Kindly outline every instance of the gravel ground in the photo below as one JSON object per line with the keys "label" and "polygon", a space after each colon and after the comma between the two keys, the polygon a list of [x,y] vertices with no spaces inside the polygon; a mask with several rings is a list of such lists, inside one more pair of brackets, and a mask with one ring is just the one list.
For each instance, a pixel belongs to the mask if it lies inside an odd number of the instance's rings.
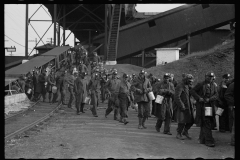
{"label": "gravel ground", "polygon": [[[114,158],[148,158],[152,159],[165,158],[197,158],[199,157],[208,159],[217,158],[234,158],[235,151],[235,147],[230,146],[230,132],[222,133],[213,130],[213,135],[217,144],[214,148],[210,148],[202,144],[198,144],[197,140],[199,133],[199,128],[194,126],[190,129],[189,133],[193,139],[191,140],[179,140],[175,138],[177,125],[174,122],[171,127],[171,131],[174,135],[166,135],[162,133],[163,129],[158,133],[155,129],[156,118],[149,118],[146,122],[147,129],[138,130],[137,128],[138,122],[136,110],[129,109],[129,123],[126,125],[113,120],[113,113],[109,114],[108,118],[104,118],[106,103],[99,106],[98,113],[99,117],[93,117],[89,110],[86,111],[80,115],[76,115],[75,109],[70,109],[65,106],[63,106],[61,110],[48,120],[40,124],[36,127],[11,140],[5,144],[5,158],[25,158],[29,159],[34,158]],[[89,108],[89,106],[84,107]]]}

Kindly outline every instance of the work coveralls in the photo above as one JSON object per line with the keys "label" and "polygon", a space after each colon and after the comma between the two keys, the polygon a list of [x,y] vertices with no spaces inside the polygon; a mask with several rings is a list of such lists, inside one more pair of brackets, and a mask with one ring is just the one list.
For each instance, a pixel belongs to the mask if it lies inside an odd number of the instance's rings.
{"label": "work coveralls", "polygon": [[97,116],[97,107],[100,102],[100,90],[101,86],[100,83],[100,79],[96,77],[97,78],[93,77],[90,81],[88,85],[88,88],[90,92],[91,96],[91,105],[93,105],[93,107],[91,109],[93,116]]}
{"label": "work coveralls", "polygon": [[127,113],[127,109],[130,104],[130,88],[131,84],[128,82],[124,80],[123,79],[119,85],[119,92],[118,96],[119,100],[120,118],[120,122],[126,123]]}
{"label": "work coveralls", "polygon": [[52,97],[53,93],[52,92],[52,88],[55,84],[55,75],[54,74],[50,74],[49,76],[48,74],[47,80],[48,84],[47,85],[48,96],[49,102],[52,102]]}
{"label": "work coveralls", "polygon": [[231,145],[235,145],[235,110],[234,95],[234,82],[232,82],[228,87],[228,89],[226,91],[224,96],[227,102],[229,109],[229,114],[233,120],[232,126],[229,127],[232,127],[231,138]]}
{"label": "work coveralls", "polygon": [[105,113],[105,117],[109,114],[110,114],[113,109],[114,111],[114,120],[120,120],[118,119],[119,111],[119,101],[118,96],[119,86],[120,80],[119,80],[116,78],[110,78],[112,79],[108,80],[105,86],[107,91],[111,94],[110,95],[108,102],[108,108],[107,108]]}
{"label": "work coveralls", "polygon": [[101,99],[103,104],[106,98],[106,90],[105,86],[108,80],[106,75],[106,77],[103,76],[100,81],[101,87]]}
{"label": "work coveralls", "polygon": [[75,106],[77,110],[77,114],[79,114],[80,110],[80,107],[84,100],[83,99],[83,95],[84,91],[83,88],[83,84],[81,80],[82,79],[81,77],[77,77],[77,78],[74,83],[74,90],[73,90],[75,94],[75,100],[76,98],[75,102]]}
{"label": "work coveralls", "polygon": [[172,134],[170,133],[171,119],[173,114],[172,101],[172,97],[175,93],[174,85],[170,82],[164,82],[164,81],[155,85],[156,89],[156,94],[159,95],[163,96],[164,98],[161,104],[156,103],[156,107],[154,115],[158,118],[157,121],[156,125],[156,129],[160,129],[162,125],[163,121],[165,121],[164,128],[164,133],[168,134]]}
{"label": "work coveralls", "polygon": [[[148,106],[150,101],[148,97],[147,93],[152,90],[152,88],[150,82],[146,77],[142,78],[140,77],[138,77],[134,79],[131,86],[131,90],[135,91],[134,92],[134,97],[135,101],[138,105],[138,111],[139,125],[138,129],[146,128],[144,124],[145,122],[148,117],[149,113],[149,106]],[[139,92],[140,91],[142,92]]]}
{"label": "work coveralls", "polygon": [[70,98],[68,104],[68,108],[72,108],[72,103],[75,99],[75,96],[73,95],[75,95],[73,91],[74,86],[74,82],[75,78],[73,75],[69,75],[71,76],[68,76],[67,80],[69,93],[70,93]]}
{"label": "work coveralls", "polygon": [[[214,127],[215,123],[215,109],[214,105],[216,100],[217,100],[218,94],[216,86],[217,87],[214,83],[212,83],[208,84],[208,83],[204,81],[199,83],[190,90],[190,93],[194,98],[197,101],[196,106],[196,114],[195,123],[198,125],[200,125],[200,129],[199,142],[202,144],[210,145],[215,144],[214,137],[213,139],[212,132],[212,128]],[[205,107],[212,107],[212,116],[205,116]],[[199,99],[201,98],[206,99],[204,98],[209,98],[209,102],[207,103],[203,102],[199,102]]]}

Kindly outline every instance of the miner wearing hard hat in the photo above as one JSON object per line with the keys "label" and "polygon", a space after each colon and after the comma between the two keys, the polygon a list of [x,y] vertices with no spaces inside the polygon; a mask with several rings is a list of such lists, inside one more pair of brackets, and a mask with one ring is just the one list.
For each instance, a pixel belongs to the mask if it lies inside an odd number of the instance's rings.
{"label": "miner wearing hard hat", "polygon": [[200,126],[200,128],[199,143],[204,144],[209,147],[214,147],[215,143],[214,139],[212,135],[212,128],[215,124],[215,110],[214,106],[216,101],[218,97],[217,86],[213,84],[213,79],[215,75],[213,72],[207,72],[205,75],[205,80],[202,82],[200,82],[190,90],[190,93],[194,98],[197,102],[196,103],[196,114],[195,123]]}

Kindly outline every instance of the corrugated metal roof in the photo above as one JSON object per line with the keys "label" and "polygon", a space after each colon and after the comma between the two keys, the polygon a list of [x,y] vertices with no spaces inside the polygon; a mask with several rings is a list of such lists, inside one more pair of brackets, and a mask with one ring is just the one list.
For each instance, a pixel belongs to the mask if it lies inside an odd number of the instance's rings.
{"label": "corrugated metal roof", "polygon": [[18,77],[22,74],[27,74],[30,70],[34,69],[35,66],[41,66],[49,62],[56,57],[54,56],[40,56],[36,57],[27,62],[10,69],[5,72],[5,76],[14,77]]}
{"label": "corrugated metal roof", "polygon": [[56,56],[61,54],[71,48],[70,46],[60,46],[62,47],[58,47],[54,48],[51,50],[43,54],[40,55],[42,56]]}

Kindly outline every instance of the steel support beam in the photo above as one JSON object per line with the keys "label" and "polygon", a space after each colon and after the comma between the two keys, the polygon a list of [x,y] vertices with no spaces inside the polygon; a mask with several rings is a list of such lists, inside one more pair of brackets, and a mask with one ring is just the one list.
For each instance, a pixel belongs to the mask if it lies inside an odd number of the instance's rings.
{"label": "steel support beam", "polygon": [[87,7],[82,6],[82,8],[83,8],[93,15],[99,20],[103,22],[105,20],[102,19],[91,11],[86,8]]}
{"label": "steel support beam", "polygon": [[58,41],[58,46],[60,46],[60,24],[58,22],[58,39],[57,37]]}
{"label": "steel support beam", "polygon": [[[44,34],[40,39],[34,48],[35,48],[45,35],[52,25],[54,23],[51,23],[51,24],[47,30]],[[34,49],[32,49],[32,50],[28,56],[30,56]]]}
{"label": "steel support beam", "polygon": [[90,54],[90,50],[91,40],[91,30],[89,30],[89,46],[88,51]]}
{"label": "steel support beam", "polygon": [[[57,39],[58,39],[58,43],[57,43],[57,46],[60,46],[60,20],[58,20],[58,29],[57,29],[57,36],[59,37]],[[59,10],[58,18],[61,16],[61,9]],[[62,7],[61,7],[62,8]]]}
{"label": "steel support beam", "polygon": [[28,4],[26,4],[26,19],[25,26],[26,24],[25,28],[26,26],[25,31],[25,56],[27,59],[28,55]]}
{"label": "steel support beam", "polygon": [[81,4],[79,5],[75,8],[69,12],[65,15],[62,16],[64,17],[59,18],[59,21],[68,15],[75,10],[83,5],[84,4]]}
{"label": "steel support beam", "polygon": [[[63,46],[65,46],[65,35],[66,21],[66,17],[64,17],[63,20]],[[63,5],[63,15],[65,15],[66,9],[65,5]]]}
{"label": "steel support beam", "polygon": [[51,21],[52,23],[52,20],[28,20],[31,21],[36,21],[47,22]]}
{"label": "steel support beam", "polygon": [[57,10],[57,4],[54,4],[54,37],[53,35],[54,42],[54,46],[56,46],[56,24]]}
{"label": "steel support beam", "polygon": [[107,55],[107,49],[108,43],[107,45],[108,39],[107,41],[108,35],[108,31],[107,16],[108,8],[108,4],[105,4],[105,32],[104,47],[104,57],[106,61]]}

